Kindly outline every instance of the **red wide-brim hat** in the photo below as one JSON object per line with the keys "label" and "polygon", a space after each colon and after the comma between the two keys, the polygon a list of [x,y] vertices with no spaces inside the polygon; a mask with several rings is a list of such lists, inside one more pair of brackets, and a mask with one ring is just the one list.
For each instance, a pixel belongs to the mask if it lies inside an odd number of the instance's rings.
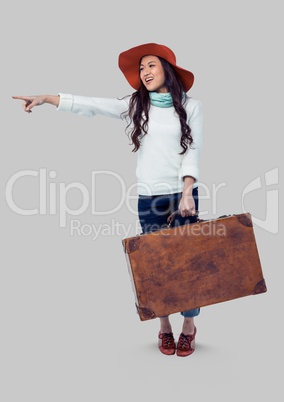
{"label": "red wide-brim hat", "polygon": [[163,45],[154,43],[147,43],[129,49],[123,52],[119,55],[118,64],[125,77],[129,83],[133,88],[137,90],[140,88],[141,84],[139,69],[139,64],[143,56],[148,55],[154,55],[163,58],[170,63],[180,78],[183,84],[186,93],[192,86],[194,82],[194,76],[192,72],[184,69],[176,65],[176,57],[173,51],[169,48]]}

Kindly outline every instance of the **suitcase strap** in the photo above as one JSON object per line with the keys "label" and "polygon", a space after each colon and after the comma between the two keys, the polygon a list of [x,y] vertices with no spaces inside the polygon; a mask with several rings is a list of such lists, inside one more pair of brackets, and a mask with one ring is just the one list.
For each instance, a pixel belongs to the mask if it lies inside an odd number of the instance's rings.
{"label": "suitcase strap", "polygon": [[[170,216],[169,214],[169,217],[167,219],[168,226],[170,227],[172,223],[176,216],[177,215],[181,213],[181,211],[179,210],[174,211]],[[196,217],[198,218],[197,221],[200,221],[199,217],[198,219],[199,211],[195,211],[197,212],[193,215],[190,215],[190,217]]]}

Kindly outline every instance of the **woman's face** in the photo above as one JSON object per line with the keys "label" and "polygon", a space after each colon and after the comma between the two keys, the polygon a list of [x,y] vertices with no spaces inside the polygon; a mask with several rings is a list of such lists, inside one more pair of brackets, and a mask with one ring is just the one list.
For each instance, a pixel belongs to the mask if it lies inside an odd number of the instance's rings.
{"label": "woman's face", "polygon": [[169,92],[165,85],[165,75],[163,67],[158,57],[153,55],[148,55],[141,58],[140,69],[140,78],[143,84],[147,89],[148,91],[163,92]]}

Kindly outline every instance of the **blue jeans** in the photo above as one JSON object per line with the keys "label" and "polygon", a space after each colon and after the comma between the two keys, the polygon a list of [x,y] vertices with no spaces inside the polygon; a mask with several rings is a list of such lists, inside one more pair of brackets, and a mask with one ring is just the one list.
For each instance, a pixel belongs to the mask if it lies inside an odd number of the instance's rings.
{"label": "blue jeans", "polygon": [[[138,214],[141,227],[144,234],[168,227],[167,219],[170,214],[176,210],[177,210],[183,193],[175,193],[173,194],[159,195],[149,196],[139,195],[138,202]],[[193,223],[197,221],[197,217],[182,217],[179,213],[175,218],[171,226],[174,227],[190,223]],[[197,308],[181,312],[184,317],[194,317],[200,314],[200,308]],[[198,188],[193,188],[193,196],[195,203],[196,210],[198,211]]]}

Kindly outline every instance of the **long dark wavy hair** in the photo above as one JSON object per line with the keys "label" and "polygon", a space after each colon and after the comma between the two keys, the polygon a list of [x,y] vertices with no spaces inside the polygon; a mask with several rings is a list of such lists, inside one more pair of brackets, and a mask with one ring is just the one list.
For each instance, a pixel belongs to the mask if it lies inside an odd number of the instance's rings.
{"label": "long dark wavy hair", "polygon": [[[130,121],[126,128],[126,129],[134,147],[131,152],[136,152],[140,146],[142,137],[147,134],[149,117],[150,101],[149,92],[142,83],[139,89],[131,95],[128,112],[126,112],[130,119]],[[165,74],[165,85],[172,96],[174,108],[179,117],[181,128],[181,133],[180,144],[183,150],[178,154],[183,155],[191,145],[193,141],[191,134],[191,130],[187,122],[187,114],[183,106],[184,92],[184,87],[179,77],[172,66],[163,58],[159,57]]]}

